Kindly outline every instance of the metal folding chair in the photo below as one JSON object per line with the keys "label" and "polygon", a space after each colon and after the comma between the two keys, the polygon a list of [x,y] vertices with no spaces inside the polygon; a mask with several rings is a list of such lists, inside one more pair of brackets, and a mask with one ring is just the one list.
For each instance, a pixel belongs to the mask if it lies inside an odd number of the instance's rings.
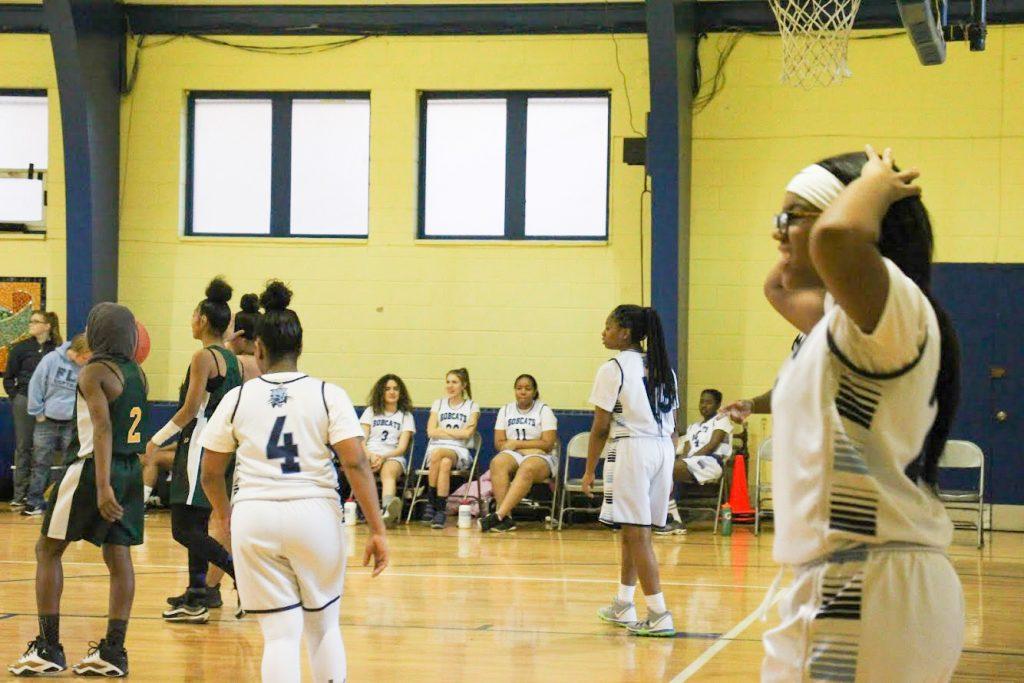
{"label": "metal folding chair", "polygon": [[954,521],[955,528],[964,529],[975,529],[977,533],[977,548],[984,546],[983,523],[984,505],[983,501],[985,476],[984,455],[980,448],[972,442],[960,440],[949,440],[938,462],[939,469],[976,469],[978,474],[977,479],[977,489],[963,490],[939,490],[939,497],[946,509],[976,512],[977,516],[976,522],[967,520]]}
{"label": "metal folding chair", "polygon": [[[586,460],[589,446],[589,431],[575,435],[571,438],[565,451],[564,462],[560,463],[561,481],[559,487],[558,530],[562,530],[565,513],[573,511],[599,512],[601,508],[600,502],[603,496],[598,496],[598,506],[577,507],[566,504],[572,502],[571,494],[582,494],[582,478],[571,478],[570,467],[573,460]],[[603,478],[596,478],[591,491],[596,494],[603,494],[604,489]],[[606,456],[603,451],[600,457],[602,464]]]}
{"label": "metal folding chair", "polygon": [[[473,455],[470,468],[458,470],[453,469],[450,477],[462,479],[468,482],[473,481],[477,472],[480,453],[482,446],[482,438],[478,430],[473,436],[469,448]],[[429,475],[429,468],[425,465],[426,449],[424,455],[424,462],[421,462],[420,467],[411,474],[416,474],[416,480],[413,489],[413,493],[406,516],[406,523],[410,523],[416,503],[425,502],[421,495],[423,479]],[[481,488],[478,480],[477,498],[479,509],[482,509]],[[407,486],[411,476],[406,476]]]}
{"label": "metal folding chair", "polygon": [[772,439],[768,438],[760,446],[757,453],[755,469],[755,526],[754,531],[756,536],[760,534],[761,519],[772,514],[770,510],[765,511],[765,503],[772,502],[770,482],[762,483],[762,476],[763,464],[771,464],[772,454]]}

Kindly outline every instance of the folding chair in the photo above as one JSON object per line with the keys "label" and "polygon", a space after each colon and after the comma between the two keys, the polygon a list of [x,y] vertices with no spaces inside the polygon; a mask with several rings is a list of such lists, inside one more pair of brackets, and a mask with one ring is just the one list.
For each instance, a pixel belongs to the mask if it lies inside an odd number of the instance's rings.
{"label": "folding chair", "polygon": [[[527,494],[516,506],[514,512],[523,513],[535,513],[543,507],[550,507],[549,518],[553,523],[556,506],[560,468],[556,465],[555,470],[550,477],[543,482],[535,483]],[[561,440],[557,438],[551,454],[555,457],[557,464],[560,460],[561,450]],[[551,500],[550,505],[546,505],[542,498],[538,500],[535,494],[542,493],[546,490],[550,493]]]}
{"label": "folding chair", "polygon": [[954,521],[954,527],[961,529],[977,529],[977,548],[984,546],[983,525],[983,500],[985,475],[984,456],[980,448],[972,442],[960,440],[949,440],[938,462],[939,469],[977,469],[977,489],[963,490],[939,490],[939,497],[946,509],[977,512],[977,521]]}
{"label": "folding chair", "polygon": [[[685,504],[677,503],[677,510],[698,511],[710,511],[714,513],[713,534],[717,534],[717,530],[721,514],[721,509],[725,496],[727,481],[731,481],[734,455],[730,455],[723,458],[722,465],[722,474],[718,481],[717,491],[714,497],[710,495],[684,496]],[[680,489],[684,493],[696,491],[700,494],[704,494],[706,488],[710,488],[707,484]]]}
{"label": "folding chair", "polygon": [[[452,478],[459,478],[469,482],[473,481],[477,470],[480,452],[482,447],[482,438],[479,431],[474,434],[469,446],[472,456],[470,469],[453,469],[450,474]],[[406,523],[410,523],[417,502],[424,502],[425,498],[420,495],[422,488],[423,479],[429,475],[429,469],[425,464],[426,454],[425,450],[424,461],[412,474],[416,474],[416,480],[413,489],[413,493],[406,516]],[[482,510],[481,487],[478,480],[477,493],[478,509]],[[407,486],[411,476],[406,476]]]}
{"label": "folding chair", "polygon": [[[560,465],[561,478],[558,517],[558,530],[562,529],[565,512],[576,511],[599,512],[601,508],[600,502],[604,495],[598,495],[598,505],[584,507],[566,506],[573,501],[570,496],[574,494],[582,494],[582,477],[576,478],[571,477],[570,468],[573,460],[586,460],[589,446],[589,431],[574,435],[570,440],[565,452],[564,462]],[[603,494],[604,489],[603,478],[596,478],[592,487],[592,494]],[[601,453],[599,466],[603,465],[605,453]]]}
{"label": "folding chair", "polygon": [[755,501],[755,535],[759,535],[762,517],[773,515],[771,510],[764,510],[765,503],[772,502],[770,482],[762,484],[762,472],[764,463],[770,464],[772,459],[772,439],[768,438],[759,447],[756,460],[755,485],[754,497]]}

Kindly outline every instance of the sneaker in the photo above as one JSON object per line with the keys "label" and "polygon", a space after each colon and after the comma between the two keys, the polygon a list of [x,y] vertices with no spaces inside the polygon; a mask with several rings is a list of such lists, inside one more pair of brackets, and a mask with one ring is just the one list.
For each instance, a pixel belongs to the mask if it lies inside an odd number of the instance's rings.
{"label": "sneaker", "polygon": [[208,586],[206,590],[206,598],[204,603],[207,608],[212,609],[223,607],[223,603],[220,590],[220,583],[215,586]]}
{"label": "sneaker", "polygon": [[26,503],[23,501],[18,501],[12,500],[9,504],[10,510],[15,511],[20,510],[26,507]]}
{"label": "sneaker", "polygon": [[90,643],[89,650],[85,658],[71,669],[74,674],[86,676],[124,677],[128,675],[128,662],[127,653],[124,648],[116,649],[108,645],[105,638],[98,643]]}
{"label": "sneaker", "polygon": [[627,628],[632,635],[647,637],[674,637],[676,633],[671,613],[667,611],[661,614],[648,613],[647,619],[628,625]]}
{"label": "sneaker", "polygon": [[611,605],[598,610],[598,616],[604,621],[610,623],[627,627],[633,624],[637,621],[637,617],[635,603],[625,603],[615,599]]}
{"label": "sneaker", "polygon": [[188,596],[188,588],[180,595],[167,597],[166,600],[167,604],[172,607],[177,607],[185,603]]}
{"label": "sneaker", "polygon": [[479,524],[481,531],[486,532],[490,531],[499,521],[497,515],[494,513],[489,513],[479,519]]}
{"label": "sneaker", "polygon": [[436,512],[432,504],[428,502],[425,504],[423,513],[420,519],[421,523],[429,525],[433,522]]}
{"label": "sneaker", "polygon": [[42,506],[37,507],[33,506],[25,506],[20,513],[21,516],[31,517],[32,516],[40,516],[44,514]]}
{"label": "sneaker", "polygon": [[667,536],[670,535],[683,535],[687,533],[686,527],[681,523],[671,519],[662,527],[655,526],[651,529],[655,535]]}
{"label": "sneaker", "polygon": [[206,604],[207,591],[200,589],[189,589],[186,594],[185,600],[180,604],[172,607],[162,613],[162,617],[169,622],[192,623],[206,623],[209,619],[209,611]]}
{"label": "sneaker", "polygon": [[384,512],[383,518],[385,523],[386,528],[391,529],[395,528],[401,520],[402,504],[402,500],[396,496],[388,504]]}
{"label": "sneaker", "polygon": [[17,676],[28,676],[46,674],[55,674],[65,670],[67,666],[63,648],[60,644],[54,645],[50,644],[40,635],[35,640],[28,643],[27,649],[18,661],[8,667],[9,672]]}
{"label": "sneaker", "polygon": [[431,522],[431,528],[436,529],[442,529],[446,526],[447,515],[446,511],[442,510],[438,510],[434,515]]}
{"label": "sneaker", "polygon": [[497,520],[495,524],[490,527],[490,532],[495,533],[502,533],[514,531],[517,527],[510,514],[503,519]]}

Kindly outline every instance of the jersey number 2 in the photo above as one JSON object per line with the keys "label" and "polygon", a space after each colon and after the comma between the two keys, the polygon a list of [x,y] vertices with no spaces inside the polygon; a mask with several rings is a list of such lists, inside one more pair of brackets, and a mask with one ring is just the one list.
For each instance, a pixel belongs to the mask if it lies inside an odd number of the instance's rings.
{"label": "jersey number 2", "polygon": [[282,433],[284,428],[285,416],[279,416],[273,426],[266,449],[267,459],[282,459],[281,469],[284,474],[297,473],[301,470],[298,461],[298,447],[293,441],[292,433]]}
{"label": "jersey number 2", "polygon": [[129,413],[129,416],[133,421],[129,429],[126,440],[127,444],[136,444],[141,443],[141,434],[137,431],[142,418],[142,410],[138,407],[132,407]]}

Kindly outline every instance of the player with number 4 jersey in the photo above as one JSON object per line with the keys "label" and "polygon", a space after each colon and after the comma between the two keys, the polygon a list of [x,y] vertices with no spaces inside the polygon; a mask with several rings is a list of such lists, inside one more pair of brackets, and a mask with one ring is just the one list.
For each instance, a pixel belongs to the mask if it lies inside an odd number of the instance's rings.
{"label": "player with number 4 jersey", "polygon": [[[297,314],[288,307],[292,294],[281,282],[271,282],[260,299],[266,311],[257,326],[255,356],[263,375],[229,391],[220,404],[200,437],[205,450],[202,486],[213,507],[213,523],[231,535],[238,590],[245,612],[256,615],[264,635],[263,680],[278,683],[300,680],[300,640],[305,635],[314,681],[345,681],[345,653],[339,626],[339,604],[342,591],[346,553],[332,452],[337,454],[371,531],[364,562],[375,559],[374,576],[387,566],[387,549],[373,476],[362,447],[363,431],[348,395],[341,388],[298,371],[297,361],[302,349],[302,328]],[[230,501],[223,476],[233,452],[235,456],[236,492]]]}

